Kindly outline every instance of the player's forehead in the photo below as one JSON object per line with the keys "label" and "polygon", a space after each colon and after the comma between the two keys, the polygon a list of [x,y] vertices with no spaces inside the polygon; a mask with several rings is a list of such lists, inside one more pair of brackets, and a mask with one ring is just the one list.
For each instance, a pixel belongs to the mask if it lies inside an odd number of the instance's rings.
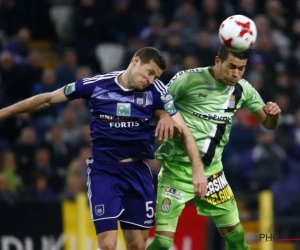
{"label": "player's forehead", "polygon": [[147,63],[146,63],[143,65],[145,69],[149,71],[153,74],[158,77],[160,77],[161,73],[162,75],[163,70],[161,69],[160,68],[153,60],[151,60]]}
{"label": "player's forehead", "polygon": [[245,67],[247,63],[247,59],[241,59],[231,54],[229,54],[226,60],[225,59],[227,65],[229,65],[237,67]]}

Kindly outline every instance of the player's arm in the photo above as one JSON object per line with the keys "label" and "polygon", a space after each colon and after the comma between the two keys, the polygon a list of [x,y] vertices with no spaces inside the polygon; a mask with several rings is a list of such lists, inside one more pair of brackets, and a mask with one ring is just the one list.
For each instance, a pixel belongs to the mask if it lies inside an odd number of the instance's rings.
{"label": "player's arm", "polygon": [[244,106],[251,112],[255,115],[258,120],[266,129],[270,129],[271,130],[276,128],[279,124],[280,117],[281,111],[277,104],[272,102],[267,102],[269,103],[265,104],[257,91],[248,83],[243,85],[244,93],[244,97],[245,99],[243,105]]}
{"label": "player's arm", "polygon": [[174,104],[173,97],[169,92],[167,88],[161,81],[157,80],[154,83],[155,91],[153,92],[155,107],[154,114],[154,118],[158,119],[158,123],[156,127],[155,134],[155,136],[158,136],[159,140],[162,140],[167,141],[169,138],[172,139],[174,134],[174,130],[177,130],[180,134],[181,132],[181,128],[174,121],[171,117],[171,116],[175,115],[178,111]]}
{"label": "player's arm", "polygon": [[201,198],[203,198],[205,195],[207,191],[207,179],[204,172],[204,168],[198,148],[193,136],[183,119],[179,111],[176,114],[172,116],[172,119],[181,127],[182,131],[182,137],[185,148],[191,162],[192,167],[193,171],[193,183],[194,187],[195,195]]}
{"label": "player's arm", "polygon": [[175,130],[179,133],[181,134],[182,133],[182,129],[181,128],[171,117],[169,113],[164,110],[155,110],[154,115],[155,118],[159,120],[158,124],[157,124],[155,132],[155,136],[158,137],[159,140],[163,140],[166,141],[173,138]]}
{"label": "player's arm", "polygon": [[254,112],[254,114],[261,124],[267,129],[272,130],[278,127],[280,121],[280,117],[281,111],[277,104],[272,102],[268,102],[264,107],[258,110],[259,111]]}
{"label": "player's arm", "polygon": [[25,113],[37,111],[48,108],[49,107],[55,104],[64,102],[68,100],[65,95],[64,92],[64,87],[55,91],[47,93],[39,94],[32,97],[19,102],[13,105],[7,107],[0,110],[0,120],[3,120],[15,115],[23,113]]}

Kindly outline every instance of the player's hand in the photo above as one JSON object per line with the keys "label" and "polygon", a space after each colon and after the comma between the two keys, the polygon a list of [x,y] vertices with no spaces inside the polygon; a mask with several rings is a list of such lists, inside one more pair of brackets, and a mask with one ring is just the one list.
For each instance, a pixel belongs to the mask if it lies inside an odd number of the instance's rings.
{"label": "player's hand", "polygon": [[159,119],[155,132],[155,136],[158,136],[158,139],[161,140],[167,141],[168,139],[172,139],[174,134],[174,131],[177,130],[177,132],[182,133],[182,130],[180,126],[172,119],[170,115],[166,115]]}
{"label": "player's hand", "polygon": [[277,104],[273,102],[268,102],[263,108],[265,112],[268,116],[279,116],[281,114],[281,110]]}
{"label": "player's hand", "polygon": [[193,175],[192,181],[193,181],[195,196],[199,198],[203,199],[207,192],[207,179],[205,175],[203,170],[200,170],[193,173]]}

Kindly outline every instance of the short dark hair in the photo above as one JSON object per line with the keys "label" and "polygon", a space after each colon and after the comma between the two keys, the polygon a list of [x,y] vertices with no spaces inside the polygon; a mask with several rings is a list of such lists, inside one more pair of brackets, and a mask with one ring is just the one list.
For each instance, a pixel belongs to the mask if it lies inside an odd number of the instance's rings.
{"label": "short dark hair", "polygon": [[218,52],[218,56],[221,60],[222,62],[226,60],[228,58],[229,54],[232,54],[233,56],[243,60],[245,59],[249,59],[253,52],[251,48],[247,50],[240,52],[235,52],[228,49],[225,45],[221,45]]}
{"label": "short dark hair", "polygon": [[138,56],[140,59],[142,64],[148,63],[152,60],[156,63],[161,70],[165,70],[166,68],[166,60],[165,58],[160,51],[155,48],[151,47],[144,47],[136,52],[134,55],[134,56]]}

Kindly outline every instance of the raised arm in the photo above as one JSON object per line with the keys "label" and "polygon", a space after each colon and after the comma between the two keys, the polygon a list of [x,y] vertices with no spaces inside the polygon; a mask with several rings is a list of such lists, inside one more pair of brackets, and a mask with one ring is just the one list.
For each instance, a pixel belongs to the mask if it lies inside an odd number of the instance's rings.
{"label": "raised arm", "polygon": [[254,113],[254,114],[261,124],[267,129],[272,130],[278,127],[280,121],[280,117],[281,111],[277,104],[272,102],[268,102],[265,106]]}
{"label": "raised arm", "polygon": [[55,104],[64,102],[68,100],[66,96],[65,95],[64,90],[65,86],[61,88],[52,92],[40,94],[24,100],[0,110],[0,120],[3,120],[15,115],[22,113],[34,112],[43,109],[47,108]]}

